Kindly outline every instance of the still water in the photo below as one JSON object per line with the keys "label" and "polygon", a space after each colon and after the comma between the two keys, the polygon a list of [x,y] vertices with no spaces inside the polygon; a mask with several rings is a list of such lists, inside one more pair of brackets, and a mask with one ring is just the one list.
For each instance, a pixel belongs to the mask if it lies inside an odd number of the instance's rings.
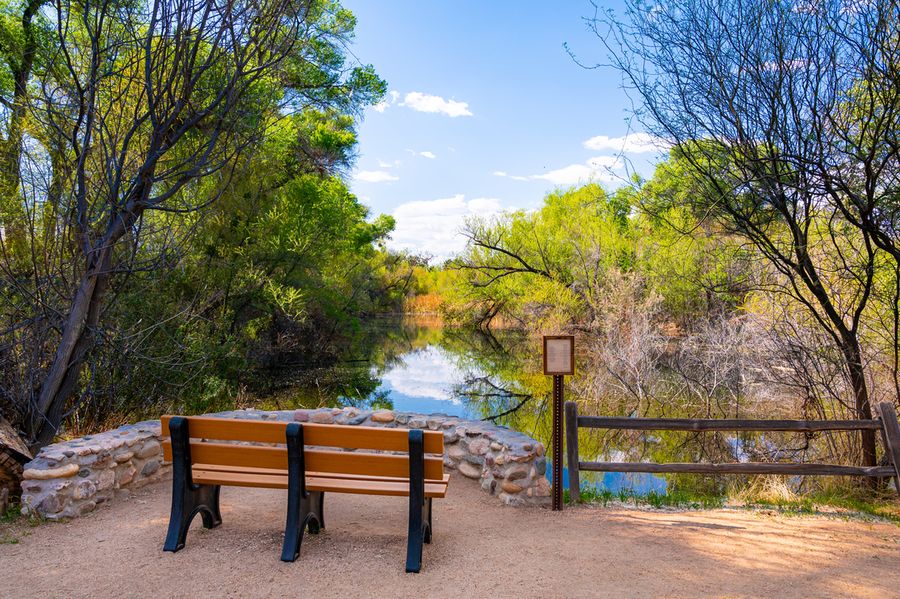
{"label": "still water", "polygon": [[483,413],[476,404],[460,392],[471,378],[488,375],[476,368],[469,370],[460,369],[459,362],[450,350],[439,344],[429,344],[399,355],[382,373],[372,372],[381,381],[370,397],[387,398],[395,410],[424,413],[442,413],[469,419],[480,419]]}
{"label": "still water", "polygon": [[[470,330],[444,327],[438,322],[405,319],[384,322],[370,331],[346,356],[329,366],[286,368],[288,375],[277,377],[277,386],[260,401],[261,407],[287,408],[291,407],[352,406],[370,409],[385,408],[408,412],[448,414],[468,419],[486,419],[523,432],[550,446],[550,380],[540,372],[539,340],[514,330],[499,331],[489,335]],[[582,487],[590,485],[613,492],[631,491],[637,494],[664,493],[667,488],[666,478],[642,473],[583,473]],[[590,454],[582,453],[582,459],[624,459],[619,455],[603,452]],[[566,399],[577,399],[571,392]]]}

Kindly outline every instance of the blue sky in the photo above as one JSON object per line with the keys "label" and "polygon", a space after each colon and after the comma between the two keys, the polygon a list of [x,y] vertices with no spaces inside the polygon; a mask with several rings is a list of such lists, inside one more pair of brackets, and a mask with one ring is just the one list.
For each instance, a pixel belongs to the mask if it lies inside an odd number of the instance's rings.
{"label": "blue sky", "polygon": [[491,216],[504,210],[537,208],[548,191],[593,179],[612,189],[625,174],[621,154],[643,175],[649,174],[660,153],[653,141],[628,124],[630,101],[621,87],[621,77],[610,68],[585,69],[576,64],[564,48],[564,42],[583,62],[596,63],[606,58],[601,43],[582,20],[595,11],[589,1],[534,2],[346,0],[342,3],[358,16],[356,38],[350,50],[363,63],[372,63],[391,91],[383,103],[367,110],[359,127],[359,155],[350,186],[374,214],[393,214],[398,223],[389,246],[446,259],[465,245],[458,232],[467,216]]}

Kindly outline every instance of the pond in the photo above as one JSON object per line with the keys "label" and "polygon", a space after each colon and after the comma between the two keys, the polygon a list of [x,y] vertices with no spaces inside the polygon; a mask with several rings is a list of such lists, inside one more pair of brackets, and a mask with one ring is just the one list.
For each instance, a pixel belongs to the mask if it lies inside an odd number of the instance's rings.
{"label": "pond", "polygon": [[[447,414],[469,419],[487,419],[526,433],[550,447],[551,416],[548,407],[551,380],[540,372],[539,340],[516,330],[503,330],[491,333],[448,327],[433,319],[385,319],[371,327],[353,349],[334,364],[317,367],[282,367],[273,381],[273,388],[259,396],[257,406],[281,409],[287,408],[349,405],[370,409],[384,408],[410,412]],[[627,492],[643,495],[651,492],[664,493],[667,488],[666,478],[642,473],[584,473],[581,484],[614,493]],[[620,458],[596,454],[584,459]],[[567,399],[577,398],[571,392]],[[564,485],[569,475],[564,472]]]}
{"label": "pond", "polygon": [[[347,406],[454,415],[470,419],[486,419],[530,435],[551,447],[550,379],[541,372],[540,337],[509,328],[490,332],[443,326],[438,318],[394,318],[372,320],[325,363],[311,364],[302,357],[284,362],[268,376],[256,378],[250,399],[238,407],[277,409]],[[566,399],[578,401],[580,414],[616,416],[715,418],[795,418],[804,413],[803,400],[793,389],[776,387],[768,376],[742,366],[729,352],[741,352],[741,346],[717,348],[712,364],[729,366],[726,370],[696,370],[703,362],[675,337],[652,363],[628,362],[630,356],[593,338],[590,351],[580,351],[575,376],[566,377]],[[579,431],[579,454],[583,461],[714,463],[784,461],[839,463],[853,455],[859,438],[849,434],[646,431],[616,431],[584,429]],[[764,482],[802,492],[823,482],[823,478],[726,476],[680,474],[662,476],[640,473],[584,473],[581,485],[606,494],[664,494],[701,499],[721,496]],[[584,350],[588,337],[581,334],[578,344]]]}

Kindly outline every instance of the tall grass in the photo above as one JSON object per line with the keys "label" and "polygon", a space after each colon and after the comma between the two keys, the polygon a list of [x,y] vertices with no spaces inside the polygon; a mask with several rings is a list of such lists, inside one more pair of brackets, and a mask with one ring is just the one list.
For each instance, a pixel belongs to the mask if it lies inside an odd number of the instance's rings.
{"label": "tall grass", "polygon": [[[748,485],[734,486],[723,495],[708,495],[678,490],[662,493],[639,494],[628,488],[617,492],[589,487],[581,490],[581,502],[606,507],[616,504],[635,507],[691,509],[695,510],[723,508],[754,509],[768,509],[787,515],[821,515],[851,517],[871,517],[886,520],[900,526],[900,500],[893,489],[888,489],[882,497],[873,497],[870,492],[834,483],[802,494],[794,491],[784,477],[759,477]],[[568,490],[564,490],[564,503],[571,503]]]}
{"label": "tall grass", "polygon": [[444,301],[443,297],[439,294],[435,293],[426,293],[428,294],[417,295],[405,298],[402,309],[404,313],[419,313],[434,314],[439,313]]}

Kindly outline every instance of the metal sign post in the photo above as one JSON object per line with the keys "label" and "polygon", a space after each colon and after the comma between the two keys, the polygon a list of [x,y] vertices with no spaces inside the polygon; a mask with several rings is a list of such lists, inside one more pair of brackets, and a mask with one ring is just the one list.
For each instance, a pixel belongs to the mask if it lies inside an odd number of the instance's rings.
{"label": "metal sign post", "polygon": [[562,477],[563,451],[562,447],[564,434],[563,427],[564,375],[574,375],[574,335],[565,336],[543,336],[543,374],[553,376],[552,399],[552,478],[552,509],[558,511],[562,509],[563,501],[563,488]]}

